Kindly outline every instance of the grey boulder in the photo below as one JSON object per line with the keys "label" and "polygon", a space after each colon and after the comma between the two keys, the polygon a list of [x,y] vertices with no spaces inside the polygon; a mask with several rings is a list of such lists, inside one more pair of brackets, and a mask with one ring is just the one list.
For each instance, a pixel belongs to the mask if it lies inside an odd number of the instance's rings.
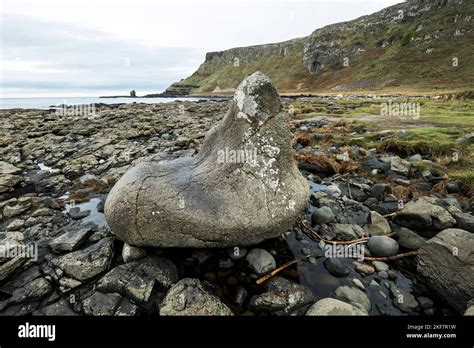
{"label": "grey boulder", "polygon": [[125,263],[130,262],[141,258],[147,255],[147,251],[141,248],[135,247],[125,243],[122,250],[122,257]]}
{"label": "grey boulder", "polygon": [[306,316],[366,316],[369,314],[367,312],[359,308],[352,305],[336,299],[330,298],[323,298],[311,306],[306,313]]}
{"label": "grey boulder", "polygon": [[68,276],[81,281],[87,280],[107,270],[112,261],[113,253],[113,238],[105,238],[81,250],[78,250],[61,256],[52,260],[51,263],[55,266],[63,271]]}
{"label": "grey boulder", "polygon": [[417,260],[417,271],[426,281],[429,287],[442,298],[462,314],[466,309],[468,303],[474,296],[474,234],[460,229],[446,229],[437,234],[435,237],[429,240],[418,250]]}
{"label": "grey boulder", "polygon": [[425,239],[414,232],[406,228],[401,227],[397,232],[399,245],[403,247],[408,249],[415,250],[419,249],[426,241]]}
{"label": "grey boulder", "polygon": [[131,316],[136,314],[138,307],[126,299],[122,298],[119,294],[113,293],[108,294],[104,294],[100,292],[95,292],[89,297],[84,300],[82,304],[83,310],[85,315],[98,316]]}
{"label": "grey boulder", "polygon": [[259,248],[255,248],[248,253],[246,257],[247,262],[248,262],[250,267],[256,274],[261,275],[268,273],[276,268],[276,262],[273,256],[267,251]]}
{"label": "grey boulder", "polygon": [[373,236],[368,240],[367,245],[369,251],[375,255],[385,257],[396,255],[399,249],[398,243],[393,239],[389,237],[385,236]]}
{"label": "grey boulder", "polygon": [[391,229],[389,224],[385,218],[377,212],[375,211],[371,211],[370,218],[370,224],[365,225],[364,228],[367,234],[371,236],[381,235],[385,235],[391,233]]}
{"label": "grey boulder", "polygon": [[270,279],[265,285],[266,292],[252,297],[249,302],[249,306],[260,311],[267,312],[277,315],[287,315],[291,314],[314,301],[314,297],[310,289],[287,279],[277,276],[277,277]]}
{"label": "grey boulder", "polygon": [[233,315],[232,311],[221,300],[204,288],[204,287],[198,279],[184,278],[171,287],[162,303],[160,305],[160,316],[228,316]]}
{"label": "grey boulder", "polygon": [[68,231],[53,239],[49,244],[50,248],[54,251],[58,252],[67,251],[73,251],[77,249],[82,243],[84,243],[91,233],[93,229],[89,228],[84,228],[77,230],[72,230]]}
{"label": "grey boulder", "polygon": [[112,269],[99,280],[96,286],[96,290],[109,293],[119,293],[131,299],[137,303],[144,303],[148,301],[155,286],[168,289],[174,283],[178,280],[178,272],[176,266],[170,260],[157,256],[153,255],[142,259],[121,265]]}
{"label": "grey boulder", "polygon": [[267,239],[276,237],[287,230],[305,207],[309,193],[308,185],[296,166],[292,154],[289,115],[283,112],[278,93],[269,79],[259,71],[245,79],[238,87],[226,115],[222,121],[208,132],[198,155],[194,157],[184,157],[171,161],[141,163],[127,171],[109,193],[105,206],[105,216],[111,231],[128,244],[138,246],[169,247],[222,247],[252,245]]}
{"label": "grey boulder", "polygon": [[417,200],[408,202],[394,217],[393,222],[401,226],[426,234],[426,230],[435,230],[437,231],[452,227],[456,224],[456,221],[447,210],[440,206],[433,204],[426,198],[421,198]]}
{"label": "grey boulder", "polygon": [[333,212],[332,211],[329,207],[324,206],[320,208],[319,208],[313,213],[311,218],[312,222],[313,225],[317,225],[326,224],[331,222],[334,221],[335,217]]}
{"label": "grey boulder", "polygon": [[389,289],[393,300],[393,304],[397,307],[402,311],[407,313],[411,313],[420,305],[413,295],[406,291],[397,287],[392,281],[389,285]]}
{"label": "grey boulder", "polygon": [[450,210],[448,207],[448,210],[452,215],[455,219],[457,223],[456,227],[467,231],[472,232],[474,233],[474,216],[470,214],[461,212],[462,211],[456,211],[453,209]]}
{"label": "grey boulder", "polygon": [[339,286],[335,291],[336,297],[339,299],[349,303],[365,311],[370,312],[371,308],[371,303],[369,299],[365,293],[360,289],[348,286]]}

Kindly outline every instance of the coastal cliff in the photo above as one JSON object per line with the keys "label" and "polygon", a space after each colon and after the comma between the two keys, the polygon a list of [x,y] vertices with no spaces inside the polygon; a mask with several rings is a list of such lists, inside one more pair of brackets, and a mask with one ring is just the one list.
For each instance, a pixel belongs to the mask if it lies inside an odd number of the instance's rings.
{"label": "coastal cliff", "polygon": [[268,75],[274,82],[280,93],[336,92],[350,90],[403,89],[420,90],[438,88],[462,89],[474,83],[474,67],[468,63],[474,52],[473,38],[474,3],[460,0],[413,0],[392,6],[375,13],[351,21],[330,25],[316,30],[308,36],[278,43],[236,48],[218,52],[207,52],[204,63],[190,76],[172,84],[162,95],[167,96],[200,95],[219,95],[232,94],[239,82],[247,75],[259,70]]}

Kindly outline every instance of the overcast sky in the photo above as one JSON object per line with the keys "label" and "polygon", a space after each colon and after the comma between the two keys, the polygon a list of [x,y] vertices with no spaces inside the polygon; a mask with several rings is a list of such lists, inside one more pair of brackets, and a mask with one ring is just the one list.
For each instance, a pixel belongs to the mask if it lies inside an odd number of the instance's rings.
{"label": "overcast sky", "polygon": [[203,61],[206,52],[251,45],[282,41],[310,34],[313,30],[329,24],[354,19],[400,2],[402,0],[329,0],[325,1],[255,0],[160,0],[151,1],[129,0],[99,0],[83,1],[67,0],[0,0],[1,17],[0,76],[0,97],[52,96],[89,96],[127,94],[133,88],[140,95],[164,90],[171,83],[192,74]]}

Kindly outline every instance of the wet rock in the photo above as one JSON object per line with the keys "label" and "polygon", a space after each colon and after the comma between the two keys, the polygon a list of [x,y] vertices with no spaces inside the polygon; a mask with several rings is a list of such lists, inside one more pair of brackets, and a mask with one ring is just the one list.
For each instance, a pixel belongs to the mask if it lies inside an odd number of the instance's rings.
{"label": "wet rock", "polygon": [[459,180],[454,180],[452,181],[448,181],[445,183],[445,187],[448,193],[461,193],[462,189],[462,182]]}
{"label": "wet rock", "polygon": [[31,204],[27,204],[21,205],[23,204],[19,204],[15,205],[6,205],[3,210],[3,213],[4,217],[9,218],[17,216],[30,209]]}
{"label": "wet rock", "polygon": [[68,304],[66,300],[62,299],[59,300],[59,301],[49,305],[43,308],[39,311],[33,314],[36,314],[34,315],[56,316],[77,316],[78,314],[71,309]]}
{"label": "wet rock", "polygon": [[440,230],[452,227],[456,224],[456,221],[447,210],[437,205],[431,203],[428,199],[424,197],[417,200],[408,202],[394,217],[393,222],[401,226],[418,231],[426,235],[426,230],[429,229]]}
{"label": "wet rock", "polygon": [[159,286],[164,289],[167,289],[178,280],[178,274],[176,266],[170,260],[160,257],[152,255],[132,262],[121,265],[112,269],[97,282],[96,289],[105,292],[119,293],[129,298],[138,303],[144,303],[148,301],[155,286]]}
{"label": "wet rock", "polygon": [[406,186],[406,187],[410,186],[411,182],[410,180],[401,178],[394,178],[393,182],[399,185]]}
{"label": "wet rock", "polygon": [[387,271],[389,270],[389,266],[384,262],[380,261],[373,261],[372,263],[375,268],[378,272],[383,271]]}
{"label": "wet rock", "polygon": [[357,262],[354,262],[353,264],[356,271],[364,275],[368,275],[374,273],[375,271],[374,267],[373,267],[369,265]]}
{"label": "wet rock", "polygon": [[32,266],[19,273],[12,279],[4,284],[0,287],[0,291],[12,294],[16,289],[24,287],[28,284],[32,282],[36,279],[41,277],[42,275],[38,266]]}
{"label": "wet rock", "polygon": [[176,146],[180,147],[184,147],[188,146],[191,142],[192,140],[188,138],[184,137],[180,137],[176,139]]}
{"label": "wet rock", "polygon": [[367,235],[371,236],[375,236],[384,235],[391,233],[391,229],[390,226],[384,217],[375,211],[371,211],[370,218],[370,224],[364,226]]}
{"label": "wet rock", "polygon": [[380,287],[380,284],[374,279],[373,278],[369,284],[369,286],[374,287]]}
{"label": "wet rock", "polygon": [[447,209],[452,215],[455,212],[462,212],[462,208],[459,202],[456,198],[452,197],[446,197],[441,200],[440,205]]}
{"label": "wet rock", "polygon": [[106,294],[99,292],[94,292],[91,296],[85,299],[82,304],[83,308],[84,314],[88,315],[97,316],[110,316],[114,315],[120,304],[122,297],[118,294],[113,293],[111,294]]}
{"label": "wet rock", "polygon": [[370,185],[361,184],[358,182],[354,180],[350,180],[349,182],[350,186],[345,185],[341,185],[341,189],[344,195],[353,199],[358,202],[362,202],[366,201],[369,197],[369,195],[364,191],[370,189]]}
{"label": "wet rock", "polygon": [[26,258],[20,257],[16,257],[12,258],[7,261],[0,264],[0,281],[1,281],[7,278],[14,272],[22,266],[27,260]]}
{"label": "wet rock", "polygon": [[422,237],[420,236],[416,233],[406,228],[401,227],[397,232],[399,245],[405,248],[412,250],[416,250],[423,246],[426,240]]}
{"label": "wet rock", "polygon": [[105,238],[83,249],[72,252],[51,260],[52,264],[63,271],[67,275],[81,281],[89,279],[107,270],[111,262],[113,254],[113,238]]}
{"label": "wet rock", "polygon": [[141,258],[147,255],[147,251],[142,248],[137,248],[139,247],[132,246],[126,243],[125,242],[122,251],[122,257],[125,263],[133,261]]}
{"label": "wet rock", "polygon": [[314,212],[311,217],[312,224],[313,226],[318,225],[326,224],[331,222],[334,221],[335,217],[332,211],[329,207],[321,207]]}
{"label": "wet rock", "polygon": [[464,312],[469,301],[474,293],[474,255],[472,251],[474,250],[474,234],[460,229],[447,229],[440,232],[434,237],[429,240],[418,250],[418,254],[416,258],[418,272],[426,281],[431,290],[437,294],[460,313]]}
{"label": "wet rock", "polygon": [[384,202],[398,202],[398,201],[397,197],[392,194],[389,194],[384,197]]}
{"label": "wet rock", "polygon": [[369,313],[371,309],[371,302],[367,296],[362,290],[355,288],[347,286],[340,286],[335,290],[335,294],[337,298],[343,301],[351,304]]}
{"label": "wet rock", "polygon": [[398,211],[399,207],[398,206],[398,202],[382,202],[384,203],[380,203],[372,207],[371,208],[378,213],[382,215],[386,215]]}
{"label": "wet rock", "polygon": [[365,161],[363,163],[363,167],[371,171],[376,170],[380,173],[385,173],[389,170],[390,166],[390,164],[381,160],[380,161],[377,157],[370,155],[369,155]]}
{"label": "wet rock", "polygon": [[23,181],[22,177],[15,174],[20,174],[22,170],[8,163],[0,160],[0,193],[7,192],[11,190],[14,186]]}
{"label": "wet rock", "polygon": [[390,185],[386,184],[377,184],[373,185],[370,191],[372,197],[373,197],[380,201],[383,201],[386,195],[390,194],[392,191]]}
{"label": "wet rock", "polygon": [[311,306],[306,313],[307,316],[368,316],[367,312],[364,311],[359,308],[352,305],[333,298],[325,298],[320,300]]}
{"label": "wet rock", "polygon": [[365,200],[364,205],[365,205],[370,208],[371,208],[378,204],[378,199],[377,199],[374,197],[370,197]]}
{"label": "wet rock", "polygon": [[402,289],[398,288],[395,284],[391,282],[389,288],[392,298],[394,305],[404,312],[408,313],[412,313],[419,305],[414,296],[408,292]]}
{"label": "wet rock", "polygon": [[115,311],[114,315],[117,316],[134,316],[138,314],[139,310],[138,306],[137,306],[124,297]]}
{"label": "wet rock", "polygon": [[357,225],[349,224],[333,224],[331,227],[333,233],[340,239],[348,241],[348,240],[352,240],[360,238],[366,235],[364,229]]}
{"label": "wet rock", "polygon": [[38,300],[49,294],[52,290],[52,286],[46,279],[41,277],[42,278],[37,278],[25,284],[21,287],[14,289],[10,298],[4,301],[0,302],[0,309],[2,309],[8,305],[18,304],[23,303],[27,301],[31,301]]}
{"label": "wet rock", "polygon": [[430,191],[433,187],[433,184],[429,183],[421,182],[423,183],[417,183],[415,186],[417,190],[426,192]]}
{"label": "wet rock", "polygon": [[431,299],[426,297],[421,296],[417,298],[417,300],[421,308],[425,309],[432,308],[434,304],[434,303]]}
{"label": "wet rock", "polygon": [[342,208],[340,203],[337,201],[333,199],[328,198],[327,194],[323,192],[316,192],[311,195],[311,200],[315,206],[323,207],[324,206],[329,207],[332,211],[334,215],[336,215],[340,213]]}
{"label": "wet rock", "polygon": [[354,201],[347,200],[345,205],[337,215],[336,218],[337,222],[343,224],[350,224],[362,226],[366,224],[368,221],[370,213],[370,210],[366,207]]}
{"label": "wet rock", "polygon": [[368,248],[372,254],[383,257],[388,256],[392,256],[397,254],[399,247],[398,243],[393,239],[389,237],[385,236],[373,236],[368,240],[367,245]]}
{"label": "wet rock", "polygon": [[54,277],[60,285],[59,290],[64,293],[68,292],[69,291],[82,285],[82,282],[70,277],[64,276],[60,277],[62,278],[56,279],[57,277]]}
{"label": "wet rock", "polygon": [[53,214],[52,210],[47,208],[40,208],[36,210],[31,214],[31,218],[32,217],[49,216]]}
{"label": "wet rock", "polygon": [[243,306],[244,302],[247,297],[248,293],[245,288],[241,287],[240,287],[236,294],[235,299],[235,303],[240,306]]}
{"label": "wet rock", "polygon": [[80,184],[84,186],[97,187],[101,185],[100,179],[95,175],[91,174],[88,174],[81,176],[78,180]]}
{"label": "wet rock", "polygon": [[307,204],[309,192],[307,183],[294,163],[288,114],[281,112],[282,108],[277,92],[268,78],[258,71],[244,80],[237,89],[229,110],[223,121],[208,133],[198,155],[194,157],[182,157],[176,160],[157,163],[144,162],[132,168],[121,178],[110,192],[105,205],[105,215],[111,230],[122,240],[135,246],[176,247],[227,247],[256,244],[266,239],[276,237],[288,230]]}
{"label": "wet rock", "polygon": [[340,197],[342,194],[342,192],[340,188],[335,184],[332,184],[328,186],[324,189],[324,191],[327,195],[328,194],[329,197],[336,198]]}
{"label": "wet rock", "polygon": [[18,219],[14,219],[16,220],[11,221],[6,228],[6,231],[17,231],[22,229],[25,225],[25,224],[24,220]]}
{"label": "wet rock", "polygon": [[274,257],[267,251],[263,249],[256,248],[253,249],[247,254],[246,259],[250,267],[255,273],[259,275],[263,275],[271,271],[276,268],[276,263]]}
{"label": "wet rock", "polygon": [[298,168],[303,171],[303,170],[311,173],[315,175],[319,175],[330,176],[337,172],[337,168],[334,162],[326,156],[322,154],[318,154],[312,158],[311,163],[303,160],[298,162]]}
{"label": "wet rock", "polygon": [[448,210],[455,219],[457,224],[456,225],[457,228],[465,230],[474,233],[474,216],[470,214],[461,212],[459,211],[454,211],[452,208],[451,211],[448,207]]}
{"label": "wet rock", "polygon": [[90,215],[90,210],[81,211],[79,207],[74,207],[70,209],[68,213],[71,218],[77,220],[82,219]]}
{"label": "wet rock", "polygon": [[103,213],[104,213],[105,200],[104,202],[104,200],[100,200],[97,205],[96,208],[98,212]]}
{"label": "wet rock", "polygon": [[45,207],[50,209],[59,210],[61,209],[61,205],[59,204],[57,200],[51,197],[38,197],[37,200],[37,204]]}
{"label": "wet rock", "polygon": [[349,267],[345,266],[343,262],[338,258],[330,257],[332,258],[326,258],[323,263],[324,267],[333,275],[338,277],[342,277],[347,276],[350,272],[350,271]]}
{"label": "wet rock", "polygon": [[407,175],[409,172],[411,167],[411,163],[409,161],[401,159],[401,158],[397,156],[393,156],[391,157],[390,158],[390,170],[396,173],[403,175]]}
{"label": "wet rock", "polygon": [[306,305],[315,300],[311,290],[301,285],[281,277],[274,277],[265,284],[266,292],[252,297],[249,302],[249,306],[257,311],[270,312],[279,315],[286,315],[290,314],[297,309]]}
{"label": "wet rock", "polygon": [[6,162],[2,161],[0,161],[0,174],[3,175],[7,175],[9,174],[14,175],[19,174],[21,173],[21,169],[14,166]]}
{"label": "wet rock", "polygon": [[466,310],[464,313],[464,316],[474,316],[474,305],[470,305]]}
{"label": "wet rock", "polygon": [[53,239],[49,244],[50,248],[55,252],[74,251],[84,243],[92,232],[92,228],[84,228],[77,230],[71,230]]}
{"label": "wet rock", "polygon": [[358,288],[362,290],[365,290],[365,287],[363,283],[359,279],[355,278],[353,280],[352,278],[352,283]]}
{"label": "wet rock", "polygon": [[184,278],[171,287],[162,303],[160,305],[160,315],[165,316],[226,316],[233,315],[232,311],[218,298],[207,290],[204,287],[198,279]]}

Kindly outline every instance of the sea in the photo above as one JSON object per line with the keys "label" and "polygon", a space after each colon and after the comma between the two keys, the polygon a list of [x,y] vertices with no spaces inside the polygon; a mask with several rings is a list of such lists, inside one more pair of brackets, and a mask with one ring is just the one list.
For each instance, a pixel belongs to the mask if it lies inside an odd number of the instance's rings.
{"label": "sea", "polygon": [[0,109],[10,109],[14,108],[33,109],[48,109],[57,107],[61,105],[88,105],[101,103],[106,104],[133,103],[143,103],[150,104],[174,102],[172,101],[183,100],[191,101],[208,100],[209,98],[201,97],[167,98],[134,98],[126,97],[110,98],[88,97],[38,97],[36,98],[0,98]]}

